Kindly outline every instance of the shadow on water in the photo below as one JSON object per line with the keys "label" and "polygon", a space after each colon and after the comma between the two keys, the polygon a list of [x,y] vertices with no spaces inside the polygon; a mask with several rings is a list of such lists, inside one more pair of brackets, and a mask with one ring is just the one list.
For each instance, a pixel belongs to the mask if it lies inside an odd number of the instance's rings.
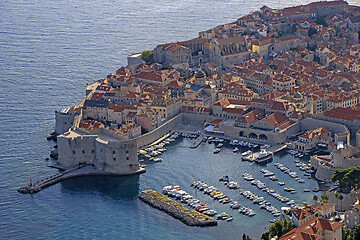
{"label": "shadow on water", "polygon": [[72,191],[88,193],[93,192],[97,192],[117,200],[122,199],[132,199],[138,196],[139,189],[139,175],[132,176],[87,176],[79,177],[68,179],[60,183],[63,189]]}

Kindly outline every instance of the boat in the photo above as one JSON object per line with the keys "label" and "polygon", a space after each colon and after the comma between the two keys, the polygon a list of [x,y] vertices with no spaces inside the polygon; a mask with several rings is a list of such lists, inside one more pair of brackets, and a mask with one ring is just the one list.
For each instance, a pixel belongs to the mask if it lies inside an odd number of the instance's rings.
{"label": "boat", "polygon": [[220,152],[221,150],[221,148],[216,148],[213,153],[216,154]]}
{"label": "boat", "polygon": [[247,156],[253,153],[251,152],[253,151],[249,150],[247,151],[242,153],[242,156]]}
{"label": "boat", "polygon": [[210,209],[203,212],[203,214],[205,214],[209,216],[213,216],[217,214],[218,213],[214,210]]}
{"label": "boat", "polygon": [[147,151],[141,149],[140,151],[139,149],[139,153],[143,155],[147,154]]}
{"label": "boat", "polygon": [[221,213],[217,216],[218,221],[219,220],[225,220],[230,217],[229,216],[227,213],[223,212]]}
{"label": "boat", "polygon": [[239,148],[235,147],[233,150],[233,152],[238,152],[239,150]]}
{"label": "boat", "polygon": [[234,202],[230,205],[230,208],[234,209],[238,209],[242,206],[236,201]]}
{"label": "boat", "polygon": [[271,176],[270,179],[273,181],[277,181],[279,179],[275,176]]}
{"label": "boat", "polygon": [[304,192],[310,192],[310,189],[304,189]]}
{"label": "boat", "polygon": [[229,181],[229,176],[227,175],[223,175],[223,176],[219,178],[219,181]]}
{"label": "boat", "polygon": [[229,222],[233,220],[233,217],[231,216],[225,220],[228,222]]}
{"label": "boat", "polygon": [[315,188],[311,191],[315,192],[319,192],[319,188]]}
{"label": "boat", "polygon": [[218,143],[220,144],[217,144],[216,148],[220,148],[224,145],[222,143]]}
{"label": "boat", "polygon": [[155,157],[154,162],[162,162],[164,160],[161,158],[156,158]]}
{"label": "boat", "polygon": [[256,162],[258,163],[262,163],[266,162],[270,159],[272,158],[273,154],[273,153],[268,151],[264,149],[263,148],[260,152],[259,156],[256,158]]}

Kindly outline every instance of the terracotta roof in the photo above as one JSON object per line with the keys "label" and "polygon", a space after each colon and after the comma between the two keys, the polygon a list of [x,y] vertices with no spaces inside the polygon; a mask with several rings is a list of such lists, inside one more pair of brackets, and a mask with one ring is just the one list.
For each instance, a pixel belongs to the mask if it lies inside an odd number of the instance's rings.
{"label": "terracotta roof", "polygon": [[184,85],[184,83],[183,82],[174,80],[175,81],[173,81],[167,86],[170,87],[174,87],[178,88]]}
{"label": "terracotta roof", "polygon": [[255,109],[248,113],[247,113],[240,117],[235,120],[235,122],[244,123],[252,123],[260,119],[260,118],[265,116],[265,112],[260,109]]}
{"label": "terracotta roof", "polygon": [[310,139],[314,138],[319,137],[324,134],[332,131],[330,131],[330,130],[323,127],[318,128],[313,130],[310,130],[305,133],[300,135],[299,137],[303,138]]}
{"label": "terracotta roof", "polygon": [[281,240],[317,240],[324,239],[323,233],[321,233],[325,230],[332,231],[334,231],[343,225],[343,223],[328,220],[315,217],[308,221],[297,228],[295,228],[287,233],[278,239]]}
{"label": "terracotta roof", "polygon": [[297,219],[300,221],[316,213],[315,209],[314,209],[310,206],[305,206],[307,207],[297,209],[292,211],[292,213],[295,217]]}
{"label": "terracotta roof", "polygon": [[210,124],[218,124],[224,120],[222,119],[215,119],[211,121]]}
{"label": "terracotta roof", "polygon": [[135,77],[142,79],[143,79],[159,82],[163,82],[165,81],[165,77],[158,73],[152,72],[141,72],[135,75]]}
{"label": "terracotta roof", "polygon": [[360,117],[360,110],[354,110],[349,108],[345,108],[339,107],[338,108],[334,108],[330,110],[325,112],[324,115],[325,117],[341,119],[345,120],[352,121],[357,118]]}
{"label": "terracotta roof", "polygon": [[287,117],[286,117],[282,114],[278,112],[276,112],[274,113],[269,115],[264,118],[265,122],[266,121],[273,126],[276,127],[289,120],[288,119]]}

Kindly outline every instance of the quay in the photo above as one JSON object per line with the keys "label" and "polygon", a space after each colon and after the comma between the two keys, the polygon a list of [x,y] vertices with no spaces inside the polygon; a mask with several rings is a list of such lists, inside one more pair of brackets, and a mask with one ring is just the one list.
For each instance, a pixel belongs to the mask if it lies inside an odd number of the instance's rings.
{"label": "quay", "polygon": [[142,192],[139,197],[139,199],[153,207],[165,212],[171,216],[181,221],[189,226],[196,226],[200,227],[211,226],[216,226],[218,221],[206,215],[190,209],[186,208],[181,204],[153,190],[148,190]]}
{"label": "quay", "polygon": [[287,148],[288,146],[289,145],[285,144],[280,146],[276,145],[275,145],[269,148],[269,151],[274,153],[274,154],[281,151],[282,150]]}
{"label": "quay", "polygon": [[[47,187],[51,186],[62,181],[66,179],[82,176],[110,176],[108,175],[115,176],[121,176],[137,174],[143,173],[146,171],[144,168],[140,168],[137,172],[133,173],[124,173],[108,172],[102,171],[94,167],[93,165],[83,164],[63,171],[57,174],[44,178],[26,186],[18,187],[17,191],[21,193],[28,194],[36,193]],[[59,166],[58,169],[62,169]]]}

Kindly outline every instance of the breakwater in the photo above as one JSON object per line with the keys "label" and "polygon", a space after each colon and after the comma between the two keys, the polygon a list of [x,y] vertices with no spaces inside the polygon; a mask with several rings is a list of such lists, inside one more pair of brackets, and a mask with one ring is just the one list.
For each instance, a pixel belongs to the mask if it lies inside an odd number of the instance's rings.
{"label": "breakwater", "polygon": [[135,172],[126,172],[122,173],[102,171],[96,168],[92,165],[88,165],[84,164],[85,165],[80,165],[66,170],[59,173],[42,179],[30,184],[18,188],[17,191],[21,193],[28,194],[36,193],[40,191],[45,188],[60,182],[66,179],[83,176],[124,176],[129,175],[140,174],[146,172],[145,168],[141,168]]}
{"label": "breakwater", "polygon": [[218,222],[214,219],[198,212],[197,211],[186,208],[181,204],[155,191],[151,190],[147,190],[142,192],[139,197],[142,201],[152,206],[153,207],[165,212],[171,216],[181,221],[189,226],[197,226],[201,227],[210,226],[216,226]]}

